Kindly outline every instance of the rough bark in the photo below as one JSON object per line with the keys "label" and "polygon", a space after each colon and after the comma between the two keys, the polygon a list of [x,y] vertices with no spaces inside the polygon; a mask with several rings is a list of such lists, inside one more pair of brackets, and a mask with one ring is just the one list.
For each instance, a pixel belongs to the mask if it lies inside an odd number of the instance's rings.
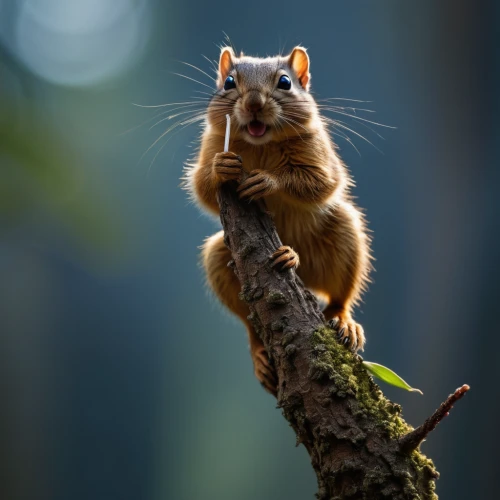
{"label": "rough bark", "polygon": [[[362,359],[337,343],[332,330],[327,327],[315,297],[305,287],[294,271],[277,272],[270,267],[269,256],[282,245],[270,216],[256,203],[240,202],[231,184],[225,184],[218,196],[226,244],[232,252],[233,259],[228,265],[233,268],[242,286],[240,298],[248,303],[251,311],[250,319],[263,341],[279,380],[278,405],[297,434],[297,442],[307,447],[318,481],[319,489],[317,496],[320,500],[361,499],[428,500],[437,498],[433,490],[438,474],[432,462],[419,451],[418,446],[431,429],[432,425],[414,430],[400,417],[401,407],[387,400],[362,365]],[[450,396],[447,411],[437,412],[431,419],[434,427],[466,390],[463,386],[461,393]]]}

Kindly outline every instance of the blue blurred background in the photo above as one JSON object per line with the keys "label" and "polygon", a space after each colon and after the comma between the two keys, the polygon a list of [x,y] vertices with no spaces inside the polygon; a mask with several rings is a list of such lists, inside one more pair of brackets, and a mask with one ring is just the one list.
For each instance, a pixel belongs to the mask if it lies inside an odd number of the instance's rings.
{"label": "blue blurred background", "polygon": [[374,144],[349,134],[359,153],[343,138],[338,138],[339,148],[357,183],[355,193],[370,222],[377,273],[357,317],[368,333],[364,358],[388,365],[425,393],[423,397],[384,386],[385,394],[403,405],[406,419],[418,426],[456,386],[468,382],[473,389],[423,446],[443,475],[436,488],[442,499],[493,498],[498,488],[496,446],[498,409],[496,357],[499,345],[496,311],[500,278],[498,220],[499,43],[498,2],[455,0],[408,2],[393,1],[225,2],[137,0],[0,0],[0,377],[1,499],[107,500],[212,499],[268,500],[313,498],[317,485],[304,447],[294,448],[295,437],[270,398],[254,379],[243,327],[223,312],[206,291],[198,264],[198,246],[219,224],[200,214],[179,186],[183,163],[192,152],[198,124],[163,138],[147,151],[170,123],[156,124],[158,109],[134,107],[184,101],[209,89],[172,73],[182,73],[211,86],[210,79],[179,61],[210,69],[203,55],[216,60],[226,31],[237,49],[253,55],[273,54],[302,42],[310,51],[313,89],[317,96],[359,99],[378,113],[363,116],[397,128],[371,130],[350,119],[347,124]]}

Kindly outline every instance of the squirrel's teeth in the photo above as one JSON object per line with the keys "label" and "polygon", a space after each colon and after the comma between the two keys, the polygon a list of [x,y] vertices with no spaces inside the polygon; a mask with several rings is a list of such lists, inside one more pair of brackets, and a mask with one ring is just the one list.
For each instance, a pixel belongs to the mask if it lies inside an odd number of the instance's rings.
{"label": "squirrel's teeth", "polygon": [[251,122],[247,125],[247,129],[249,134],[256,137],[260,137],[264,135],[265,134],[267,130],[267,126],[263,123],[255,120]]}

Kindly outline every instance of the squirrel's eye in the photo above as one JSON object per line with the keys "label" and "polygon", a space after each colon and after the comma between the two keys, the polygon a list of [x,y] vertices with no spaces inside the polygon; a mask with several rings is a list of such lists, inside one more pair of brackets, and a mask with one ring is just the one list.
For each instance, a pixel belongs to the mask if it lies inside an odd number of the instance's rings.
{"label": "squirrel's eye", "polygon": [[226,91],[231,89],[236,88],[236,84],[234,79],[232,76],[228,76],[225,81],[224,86],[224,90],[226,90]]}
{"label": "squirrel's eye", "polygon": [[290,90],[291,88],[291,82],[290,78],[286,75],[282,75],[279,80],[278,83],[277,88],[279,89],[286,90]]}

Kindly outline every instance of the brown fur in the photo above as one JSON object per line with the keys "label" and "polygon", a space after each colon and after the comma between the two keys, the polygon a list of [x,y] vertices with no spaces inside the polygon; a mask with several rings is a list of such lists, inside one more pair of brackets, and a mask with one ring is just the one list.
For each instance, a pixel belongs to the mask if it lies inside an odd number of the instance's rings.
{"label": "brown fur", "polygon": [[[310,80],[308,56],[304,49],[298,47],[287,57],[260,59],[243,56],[237,58],[229,48],[223,49],[219,67],[218,90],[209,106],[198,157],[188,168],[186,178],[192,197],[211,213],[218,215],[217,191],[222,182],[238,179],[240,197],[248,200],[263,198],[274,219],[278,233],[283,243],[293,248],[278,251],[273,257],[282,269],[298,265],[297,253],[301,260],[297,272],[307,287],[327,300],[326,319],[335,319],[339,336],[352,350],[362,349],[365,341],[362,327],[352,320],[352,310],[365,289],[371,267],[368,237],[363,216],[354,204],[348,190],[352,183],[347,170],[338,156],[326,126],[308,89]],[[238,298],[240,284],[227,264],[231,257],[220,232],[206,240],[201,253],[208,283],[222,302],[246,324],[256,376],[271,393],[275,391],[276,383],[261,342],[247,319],[249,312],[247,305]],[[230,149],[236,153],[223,153],[226,112],[232,116]],[[263,137],[250,136],[247,126],[252,120],[258,120],[268,126]],[[289,75],[293,87],[287,91],[276,88],[280,75]],[[222,90],[227,75],[234,76],[236,89]]]}

